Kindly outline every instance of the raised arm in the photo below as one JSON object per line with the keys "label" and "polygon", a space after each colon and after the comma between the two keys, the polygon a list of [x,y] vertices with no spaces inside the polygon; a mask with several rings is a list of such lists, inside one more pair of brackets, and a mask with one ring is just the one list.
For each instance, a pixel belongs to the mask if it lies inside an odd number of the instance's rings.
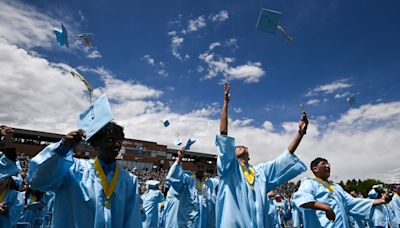
{"label": "raised arm", "polygon": [[32,187],[41,191],[45,191],[54,190],[63,184],[63,179],[72,165],[75,163],[70,152],[85,136],[83,131],[79,130],[68,133],[60,142],[50,145],[45,148],[32,159],[29,164],[28,174],[27,179],[28,183],[32,185]]}
{"label": "raised arm", "polygon": [[223,135],[227,135],[228,133],[228,105],[230,101],[230,85],[227,81],[224,85],[224,100],[223,107],[221,112],[220,129],[220,134]]}
{"label": "raised arm", "polygon": [[171,166],[166,178],[167,180],[170,184],[172,188],[174,188],[177,193],[180,193],[185,185],[190,185],[191,183],[191,177],[188,175],[184,173],[182,165],[182,159],[184,155],[185,147],[182,147],[178,152],[178,157],[174,164]]}
{"label": "raised arm", "polygon": [[306,132],[308,126],[308,122],[307,115],[304,111],[303,114],[299,122],[299,130],[289,146],[288,147],[288,151],[293,154],[297,148]]}

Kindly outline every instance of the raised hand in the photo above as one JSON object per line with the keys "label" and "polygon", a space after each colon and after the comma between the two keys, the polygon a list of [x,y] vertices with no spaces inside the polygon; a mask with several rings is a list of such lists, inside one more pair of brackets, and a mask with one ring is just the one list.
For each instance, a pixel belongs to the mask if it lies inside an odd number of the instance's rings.
{"label": "raised hand", "polygon": [[68,147],[73,148],[77,145],[78,145],[80,141],[81,141],[85,138],[85,134],[83,130],[76,130],[78,131],[73,131],[69,133],[63,137],[63,143],[68,146]]}
{"label": "raised hand", "polygon": [[229,103],[230,99],[230,86],[229,82],[226,82],[224,85],[224,101],[228,103]]}
{"label": "raised hand", "polygon": [[178,151],[177,156],[178,154],[178,163],[181,163],[182,159],[184,155],[185,150],[185,146],[184,146]]}
{"label": "raised hand", "polygon": [[308,125],[308,120],[306,112],[303,112],[302,116],[299,122],[299,133],[304,134],[306,134],[306,132]]}

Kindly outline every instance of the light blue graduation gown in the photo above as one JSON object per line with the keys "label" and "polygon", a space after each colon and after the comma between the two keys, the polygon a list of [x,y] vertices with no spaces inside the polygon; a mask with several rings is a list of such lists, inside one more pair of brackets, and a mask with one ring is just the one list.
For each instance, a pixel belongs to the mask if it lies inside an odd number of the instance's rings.
{"label": "light blue graduation gown", "polygon": [[269,203],[267,193],[271,190],[275,188],[307,170],[305,164],[298,159],[297,156],[286,151],[274,160],[266,163],[262,163],[254,167],[255,171],[254,192],[247,182],[241,169],[240,164],[235,155],[235,140],[231,137],[221,135],[217,135],[216,140],[216,144],[219,156],[217,161],[218,173],[220,180],[218,191],[217,204],[217,221],[216,225],[223,228],[227,227],[231,228],[238,227],[266,227],[270,224],[268,215],[269,207]]}
{"label": "light blue graduation gown", "polygon": [[0,227],[15,227],[15,226],[19,219],[24,205],[24,194],[15,190],[11,189],[13,190],[8,190],[3,200],[3,202],[7,202],[8,206],[8,217],[6,216],[0,215]]}
{"label": "light blue graduation gown", "polygon": [[[56,228],[71,227],[142,227],[141,217],[139,207],[138,180],[135,176],[121,168],[119,173],[119,177],[114,192],[110,198],[111,208],[107,209],[104,205],[105,201],[105,195],[101,183],[94,166],[93,160],[76,159],[72,157],[71,149],[65,156],[60,156],[59,150],[66,150],[65,146],[59,142],[48,146],[31,160],[29,166],[28,181],[32,187],[41,191],[51,191],[55,193],[53,224]],[[109,183],[115,173],[111,170],[107,175]]]}
{"label": "light blue graduation gown", "polygon": [[[36,222],[40,222],[40,224],[44,224],[45,222],[45,215],[47,214],[48,210],[48,203],[51,199],[52,196],[48,194],[44,193],[42,198],[38,201],[38,203],[42,203],[41,208],[35,208],[33,209],[29,208],[29,207],[23,210],[21,217],[19,220],[21,222],[28,222],[33,226]],[[28,205],[33,203],[30,195],[27,200]]]}
{"label": "light blue graduation gown", "polygon": [[163,195],[159,190],[155,189],[149,189],[146,193],[141,196],[141,197],[143,201],[143,208],[146,215],[146,220],[142,223],[144,228],[153,227],[157,227],[158,223],[159,216],[158,213],[158,205],[164,200],[164,196]]}
{"label": "light blue graduation gown", "polygon": [[278,202],[274,200],[273,203],[275,207],[276,212],[275,221],[275,227],[278,228],[282,227],[284,216],[285,210],[285,206],[284,201]]}
{"label": "light blue graduation gown", "polygon": [[392,215],[390,210],[389,212],[389,209],[387,205],[383,204],[384,205],[379,205],[372,207],[369,222],[369,226],[372,227],[380,227],[389,228],[389,224],[390,224],[392,220]]}
{"label": "light blue graduation gown", "polygon": [[393,197],[391,202],[389,204],[390,208],[393,213],[393,218],[392,223],[393,227],[400,228],[400,197],[396,192]]}
{"label": "light blue graduation gown", "polygon": [[[371,209],[373,200],[358,198],[354,198],[340,187],[340,185],[334,184],[334,192],[330,193],[328,189],[314,178],[306,177],[301,182],[301,184],[298,190],[294,195],[293,201],[303,212],[303,216],[304,228],[324,227],[328,228],[335,227],[345,228],[350,227],[349,217],[350,215],[355,216],[361,219],[368,219]],[[336,218],[334,222],[328,220],[324,211],[312,209],[306,209],[301,207],[303,204],[317,201],[329,205],[334,211],[336,215]]]}
{"label": "light blue graduation gown", "polygon": [[215,223],[215,201],[216,197],[215,190],[215,185],[216,181],[211,178],[207,178],[203,186],[202,190],[198,190],[197,187],[195,177],[188,174],[183,171],[182,165],[175,162],[171,167],[167,176],[167,180],[170,185],[170,188],[167,195],[166,219],[165,223],[166,227],[214,227]]}
{"label": "light blue graduation gown", "polygon": [[296,228],[300,228],[303,224],[302,212],[291,200],[292,210],[291,208],[292,213],[293,227]]}

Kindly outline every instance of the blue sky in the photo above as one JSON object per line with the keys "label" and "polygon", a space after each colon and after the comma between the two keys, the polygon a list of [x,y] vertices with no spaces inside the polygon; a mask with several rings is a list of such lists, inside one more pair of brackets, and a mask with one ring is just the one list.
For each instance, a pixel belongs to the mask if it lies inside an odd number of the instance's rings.
{"label": "blue sky", "polygon": [[[121,1],[112,4],[108,1],[15,1],[1,0],[0,25],[0,39],[3,50],[0,88],[8,94],[0,99],[2,107],[9,107],[8,111],[0,111],[0,122],[12,126],[63,133],[74,129],[76,116],[89,104],[83,84],[67,75],[69,70],[74,69],[82,73],[95,89],[95,97],[106,92],[112,101],[115,119],[125,125],[128,137],[156,141],[173,147],[173,137],[186,138],[190,135],[199,139],[199,144],[194,145],[194,150],[215,153],[213,138],[218,131],[218,121],[222,98],[222,82],[229,80],[233,92],[230,112],[232,132],[246,143],[252,139],[256,163],[275,157],[290,141],[300,115],[299,104],[303,104],[311,119],[309,140],[304,146],[306,164],[320,150],[333,150],[327,145],[343,145],[335,150],[348,154],[369,147],[369,151],[358,156],[372,157],[374,147],[389,151],[400,137],[395,131],[399,123],[400,110],[399,75],[400,56],[399,1],[335,1],[325,2],[313,0],[294,1]],[[282,11],[281,24],[295,40],[289,44],[280,33],[271,34],[257,30],[256,26],[261,7]],[[52,29],[59,28],[61,22],[68,29],[71,48],[57,47]],[[75,36],[82,33],[92,33],[93,47],[88,50]],[[163,118],[172,119],[169,129],[158,129]],[[270,146],[274,152],[266,157],[258,150]],[[349,177],[348,170],[344,167],[338,171],[340,177]],[[350,106],[346,100],[350,96],[356,97],[356,105]],[[350,143],[362,139],[365,144],[355,146]],[[371,169],[372,163],[360,171],[360,175]],[[384,171],[383,164],[381,170],[369,174],[379,176]],[[390,141],[383,143],[375,138],[383,137]],[[266,142],[263,137],[271,137],[274,142]],[[341,140],[340,132],[348,137]],[[389,156],[400,158],[394,152]],[[395,170],[394,163],[388,172]]]}
{"label": "blue sky", "polygon": [[[397,1],[388,1],[384,4],[374,1],[359,2],[333,1],[329,4],[318,1],[299,1],[295,2],[281,1],[255,1],[251,4],[241,1],[160,1],[156,2],[140,1],[123,1],[110,6],[108,1],[57,1],[53,2],[39,1],[35,6],[40,10],[49,11],[68,27],[76,26],[67,22],[78,24],[79,32],[93,32],[94,45],[103,57],[95,59],[87,59],[79,53],[69,53],[65,51],[52,49],[44,51],[47,59],[63,62],[73,66],[104,67],[113,72],[122,80],[134,80],[161,90],[174,87],[174,91],[168,90],[164,91],[162,100],[169,103],[172,109],[180,114],[201,106],[220,101],[220,81],[224,79],[220,74],[210,80],[200,80],[206,73],[207,64],[199,59],[199,55],[206,52],[211,43],[220,42],[221,46],[216,48],[213,53],[222,57],[236,58],[232,66],[244,65],[249,62],[258,62],[266,73],[255,83],[246,83],[242,80],[230,80],[234,93],[232,105],[242,109],[242,113],[231,113],[238,118],[253,118],[256,123],[262,123],[267,116],[274,122],[280,122],[298,117],[298,104],[303,103],[311,115],[321,115],[337,117],[349,107],[346,102],[346,96],[336,100],[333,96],[340,92],[347,92],[356,95],[357,105],[383,100],[388,101],[399,99],[398,86],[398,75],[400,30],[397,23],[400,19]],[[273,34],[265,33],[255,29],[261,7],[282,11],[281,25],[294,37],[294,42],[288,44],[279,33]],[[330,96],[323,93],[311,98],[303,96],[309,91],[321,85],[329,84],[344,79],[352,86],[333,92]],[[177,50],[180,55],[189,55],[190,59],[180,60],[172,55],[171,46],[171,31],[176,31],[184,40]],[[198,19],[203,16],[204,27],[199,27],[196,31],[188,32],[189,21]],[[214,21],[210,18],[222,11],[227,12],[226,20]],[[87,73],[88,80],[96,87],[101,81],[96,80],[96,76]],[[310,99],[329,99],[317,105],[306,105]],[[235,46],[223,47],[224,43],[231,39],[236,39]],[[152,66],[142,57],[147,55],[157,62]],[[169,74],[165,78],[156,72],[162,69]],[[198,66],[205,68],[204,72],[198,72]],[[72,31],[69,39],[76,39]],[[164,63],[165,67],[159,65],[160,61]],[[181,30],[187,30],[184,35]]]}

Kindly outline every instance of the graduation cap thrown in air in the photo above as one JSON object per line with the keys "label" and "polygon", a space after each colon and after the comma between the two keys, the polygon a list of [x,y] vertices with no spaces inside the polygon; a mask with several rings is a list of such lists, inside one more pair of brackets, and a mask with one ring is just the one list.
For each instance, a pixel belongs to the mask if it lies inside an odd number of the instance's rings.
{"label": "graduation cap thrown in air", "polygon": [[63,46],[64,45],[68,47],[69,49],[68,36],[67,31],[64,26],[65,25],[61,24],[61,32],[57,30],[53,30],[56,36],[56,40],[59,47]]}
{"label": "graduation cap thrown in air", "polygon": [[166,121],[163,121],[163,125],[164,127],[168,127],[170,124],[168,120],[164,120]]}
{"label": "graduation cap thrown in air", "polygon": [[182,142],[180,138],[177,138],[174,143],[177,147],[178,146],[182,145]]}
{"label": "graduation cap thrown in air", "polygon": [[347,98],[347,100],[348,104],[352,106],[353,105],[355,105],[356,101],[354,96]]}
{"label": "graduation cap thrown in air", "polygon": [[92,41],[91,37],[89,33],[85,33],[83,34],[79,34],[78,36],[82,41],[87,48],[91,48],[92,46]]}
{"label": "graduation cap thrown in air", "polygon": [[287,32],[283,29],[283,27],[279,25],[279,20],[282,14],[281,12],[273,10],[262,8],[260,14],[257,24],[257,29],[262,31],[271,33],[275,33],[276,30],[279,30],[285,37],[289,42],[293,40],[293,38],[289,36]]}
{"label": "graduation cap thrown in air", "polygon": [[185,146],[185,150],[188,151],[186,150],[190,150],[191,145],[193,145],[196,141],[196,140],[189,138]]}
{"label": "graduation cap thrown in air", "polygon": [[78,128],[84,130],[86,135],[85,141],[89,140],[90,138],[100,130],[113,119],[113,117],[107,96],[108,95],[104,94],[98,98],[94,103],[83,112],[80,115],[78,119]]}

